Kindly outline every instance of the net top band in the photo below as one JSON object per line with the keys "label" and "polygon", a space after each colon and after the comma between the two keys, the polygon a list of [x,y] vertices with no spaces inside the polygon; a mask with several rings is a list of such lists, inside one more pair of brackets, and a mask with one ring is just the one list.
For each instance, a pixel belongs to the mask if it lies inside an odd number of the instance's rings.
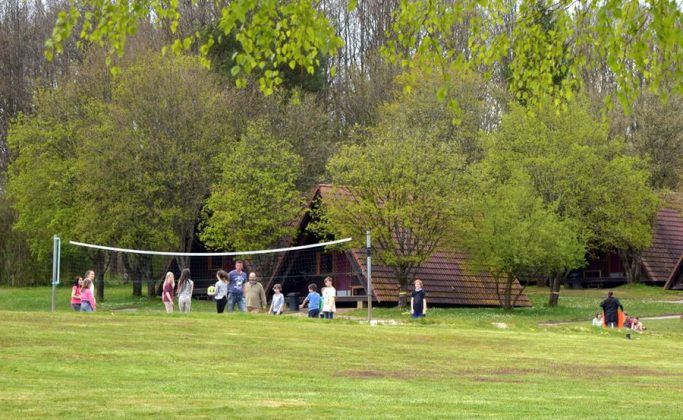
{"label": "net top band", "polygon": [[334,245],[349,242],[353,239],[350,237],[343,239],[314,244],[283,248],[262,250],[243,251],[231,252],[208,252],[200,253],[178,252],[151,251],[109,247],[100,245],[90,244],[74,241],[69,241],[69,244],[89,248],[109,251],[151,255],[178,256],[236,256],[253,255],[292,251]]}

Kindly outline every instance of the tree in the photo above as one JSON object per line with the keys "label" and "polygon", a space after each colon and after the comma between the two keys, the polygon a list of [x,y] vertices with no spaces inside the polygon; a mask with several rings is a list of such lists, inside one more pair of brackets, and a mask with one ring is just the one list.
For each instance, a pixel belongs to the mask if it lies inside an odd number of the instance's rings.
{"label": "tree", "polygon": [[477,191],[473,192],[474,202],[470,223],[465,224],[463,228],[462,242],[470,257],[469,264],[473,271],[487,271],[491,273],[496,282],[496,290],[502,307],[512,309],[523,290],[512,297],[512,287],[515,280],[533,278],[543,273],[563,271],[570,267],[580,267],[584,262],[585,248],[577,225],[573,220],[559,216],[554,208],[548,206],[537,194],[530,181],[522,171],[503,181],[493,182],[487,179],[478,183]]}
{"label": "tree", "polygon": [[459,197],[458,187],[464,161],[455,144],[436,140],[434,131],[423,131],[421,127],[409,126],[399,119],[387,119],[371,130],[367,139],[361,144],[344,146],[328,165],[328,170],[335,185],[348,191],[350,195],[341,193],[333,195],[323,203],[323,228],[334,235],[351,236],[358,242],[365,237],[365,230],[371,229],[378,259],[392,269],[400,287],[399,305],[404,306],[407,289],[420,265],[437,249],[452,238]]}
{"label": "tree", "polygon": [[[111,104],[90,104],[92,122],[83,133],[80,192],[84,211],[79,216],[78,235],[98,243],[113,243],[123,247],[190,252],[195,238],[195,227],[211,184],[217,177],[218,162],[214,159],[221,149],[232,144],[229,127],[224,122],[227,110],[225,99],[218,89],[213,76],[191,57],[164,57],[152,53],[138,57],[138,62],[124,70],[116,79]],[[149,260],[139,259],[143,267],[131,266],[133,270],[149,275]],[[189,257],[177,257],[181,269],[189,266]],[[152,290],[154,279],[146,277]]]}
{"label": "tree", "polygon": [[[105,70],[106,82],[83,68],[79,82],[67,81],[53,91],[42,91],[37,95],[35,115],[21,117],[10,132],[10,143],[17,156],[12,165],[8,188],[19,217],[14,228],[26,235],[33,254],[42,262],[50,255],[50,236],[57,234],[64,238],[127,247],[190,251],[197,219],[210,185],[217,173],[214,159],[221,147],[232,142],[225,124],[225,102],[210,73],[191,57],[164,57],[151,53],[126,69],[113,82]],[[91,255],[98,277],[98,296],[102,298],[105,261],[102,255]]]}
{"label": "tree", "polygon": [[[209,248],[246,250],[263,249],[271,246],[283,238],[290,237],[295,233],[296,227],[293,222],[302,209],[301,197],[296,188],[296,183],[302,172],[302,159],[294,151],[289,143],[276,137],[268,131],[267,126],[262,120],[249,125],[245,134],[235,148],[220,155],[218,159],[222,168],[219,179],[211,186],[211,194],[206,201],[204,218],[200,237]],[[268,270],[266,259],[254,259],[253,261],[262,273]]]}
{"label": "tree", "polygon": [[[573,0],[523,0],[514,3],[507,0],[469,0],[455,3],[449,0],[402,1],[393,15],[389,32],[393,35],[382,47],[386,56],[409,71],[421,62],[456,71],[484,68],[490,74],[498,62],[509,61],[513,71],[509,86],[512,91],[522,88],[528,102],[537,104],[536,100],[552,94],[559,102],[571,100],[581,81],[578,76],[595,61],[585,59],[589,53],[605,59],[619,86],[618,95],[624,105],[636,96],[643,78],[657,91],[661,82],[670,81],[675,92],[683,92],[680,63],[683,55],[683,29],[680,5],[672,0],[583,2],[577,5]],[[322,56],[334,55],[343,42],[317,3],[306,0],[236,0],[224,4],[218,25],[225,35],[233,34],[242,47],[235,57],[236,64],[230,71],[235,75],[243,75],[238,84],[246,84],[246,76],[256,70],[263,71],[258,83],[262,91],[269,95],[282,80],[280,66],[300,67],[312,75]],[[108,45],[112,56],[123,51],[128,34],[135,33],[139,21],[147,21],[175,32],[180,22],[179,2],[172,0],[142,0],[115,2],[116,8],[107,0],[71,0],[72,8],[59,16],[52,38],[48,42],[48,54],[61,49],[63,42],[79,27],[79,37],[90,42]],[[498,31],[499,23],[516,10],[531,11],[520,23],[520,31]],[[541,34],[541,11],[555,8],[554,30]],[[469,24],[466,41],[449,38],[464,20]],[[349,0],[348,10],[361,9],[372,2]],[[192,38],[174,41],[174,50],[190,47]],[[205,55],[213,43],[210,38],[200,49]],[[568,75],[556,86],[558,72]]]}
{"label": "tree", "polygon": [[683,172],[683,95],[672,96],[667,103],[663,103],[660,99],[650,93],[644,92],[634,105],[634,112],[625,122],[624,126],[620,127],[620,134],[626,137],[628,145],[636,155],[647,159],[650,173],[650,183],[656,190],[669,189],[675,190],[679,185],[680,177]]}
{"label": "tree", "polygon": [[[588,249],[598,249],[607,251],[628,250],[629,259],[648,246],[651,240],[652,224],[657,208],[657,198],[648,185],[648,174],[642,159],[626,156],[624,139],[609,139],[607,125],[600,123],[591,116],[585,101],[573,101],[566,113],[558,113],[550,106],[541,107],[534,115],[518,105],[513,105],[510,112],[504,116],[499,130],[491,135],[486,142],[488,168],[492,168],[492,176],[501,179],[508,177],[513,168],[521,167],[527,173],[534,188],[546,205],[554,205],[559,216],[578,222]],[[556,275],[551,284],[550,306],[556,305],[561,277]],[[636,281],[629,270],[627,274],[629,281]],[[625,260],[625,266],[632,264]]]}

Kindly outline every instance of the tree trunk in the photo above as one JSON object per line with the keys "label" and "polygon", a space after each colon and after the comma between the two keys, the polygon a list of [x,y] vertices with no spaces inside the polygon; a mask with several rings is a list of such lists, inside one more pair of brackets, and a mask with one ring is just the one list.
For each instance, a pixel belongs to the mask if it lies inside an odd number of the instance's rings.
{"label": "tree trunk", "polygon": [[514,281],[514,277],[512,273],[508,273],[504,292],[503,307],[508,310],[512,309],[512,286]]}
{"label": "tree trunk", "polygon": [[550,291],[548,305],[550,307],[556,307],[558,304],[561,284],[566,274],[565,272],[559,272],[552,276],[550,280]]}
{"label": "tree trunk", "polygon": [[619,250],[618,253],[621,261],[624,267],[626,279],[628,284],[636,283],[640,281],[641,271],[641,263],[642,257],[641,253],[629,248],[625,250]]}
{"label": "tree trunk", "polygon": [[190,257],[188,256],[175,256],[179,268],[181,271],[186,268],[190,268]]}
{"label": "tree trunk", "polygon": [[104,262],[105,255],[101,252],[97,252],[95,255],[94,264],[95,268],[94,269],[96,277],[96,301],[104,301],[104,290],[105,286],[104,282],[105,268],[105,260]]}
{"label": "tree trunk", "polygon": [[140,269],[140,262],[139,258],[135,258],[133,263],[128,255],[124,253],[122,257],[122,260],[126,273],[133,276],[132,283],[132,295],[135,297],[142,297],[141,284],[142,272]]}
{"label": "tree trunk", "polygon": [[397,276],[399,284],[399,292],[398,309],[405,309],[408,304],[408,284],[409,284],[407,276],[403,275],[403,273],[399,273]]}

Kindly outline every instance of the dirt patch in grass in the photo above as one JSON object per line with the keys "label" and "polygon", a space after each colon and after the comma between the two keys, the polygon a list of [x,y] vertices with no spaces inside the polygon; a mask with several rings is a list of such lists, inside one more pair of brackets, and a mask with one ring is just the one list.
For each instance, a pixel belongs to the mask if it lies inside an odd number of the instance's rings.
{"label": "dirt patch in grass", "polygon": [[561,376],[586,378],[587,379],[600,379],[612,376],[639,376],[662,377],[683,377],[683,372],[674,372],[643,368],[632,366],[617,365],[615,366],[593,365],[550,364],[548,369]]}
{"label": "dirt patch in grass", "polygon": [[476,376],[469,378],[477,382],[498,383],[524,383],[524,381],[515,379],[507,378],[477,376]]}
{"label": "dirt patch in grass", "polygon": [[[433,378],[436,376],[429,375],[429,372],[423,371],[386,371],[364,370],[352,370],[346,371],[337,372],[334,376],[341,377],[363,379],[383,379],[387,378],[392,379],[404,379],[427,378]],[[437,377],[444,377],[441,375]]]}

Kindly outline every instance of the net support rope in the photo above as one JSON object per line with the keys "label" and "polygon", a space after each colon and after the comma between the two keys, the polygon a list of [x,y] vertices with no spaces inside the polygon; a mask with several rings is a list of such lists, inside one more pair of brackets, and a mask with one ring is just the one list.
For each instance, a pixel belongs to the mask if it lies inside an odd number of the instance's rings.
{"label": "net support rope", "polygon": [[262,250],[231,252],[209,252],[201,253],[179,252],[150,251],[110,247],[73,241],[69,241],[69,244],[84,247],[109,251],[130,253],[137,254],[153,255],[176,256],[237,256],[264,254],[300,250],[339,244],[352,241],[352,237],[348,237],[343,239],[314,244],[283,248]]}

